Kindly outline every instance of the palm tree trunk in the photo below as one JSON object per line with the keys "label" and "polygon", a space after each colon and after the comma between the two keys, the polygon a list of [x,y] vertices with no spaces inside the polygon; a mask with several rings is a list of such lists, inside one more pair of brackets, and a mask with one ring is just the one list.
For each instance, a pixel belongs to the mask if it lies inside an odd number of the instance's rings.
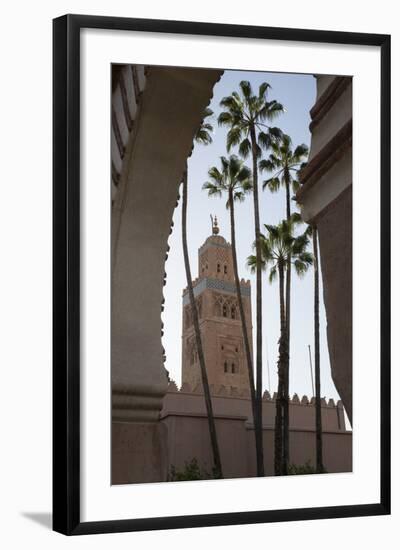
{"label": "palm tree trunk", "polygon": [[274,465],[275,475],[283,475],[283,425],[284,405],[283,394],[284,396],[285,371],[287,348],[287,338],[285,318],[285,303],[284,280],[284,267],[281,261],[278,262],[279,283],[280,305],[280,334],[279,347],[278,370],[278,392],[276,400],[275,433],[274,440],[275,438]]}
{"label": "palm tree trunk", "polygon": [[[289,383],[290,361],[290,323],[291,301],[291,256],[289,253],[286,274],[286,289],[285,312],[285,319],[287,335],[287,362],[285,366],[284,393],[283,432],[283,475],[287,475],[289,462],[289,427],[290,423],[289,412]],[[288,222],[291,216],[290,197],[290,184],[288,178],[285,176],[286,198],[286,215]]]}
{"label": "palm tree trunk", "polygon": [[183,175],[182,210],[182,239],[184,259],[188,290],[192,314],[198,355],[200,366],[205,402],[206,406],[209,430],[213,456],[214,466],[216,477],[223,478],[222,468],[214,418],[211,398],[201,338],[197,307],[195,302],[189,258],[187,240],[187,188],[188,184],[187,175],[187,164]]}
{"label": "palm tree trunk", "polygon": [[316,467],[317,473],[324,473],[323,462],[322,435],[321,402],[320,379],[320,334],[319,311],[319,267],[318,244],[317,228],[314,224],[312,228],[313,240],[314,268],[314,331],[315,353],[315,389],[316,393],[315,406],[316,432]]}
{"label": "palm tree trunk", "polygon": [[253,192],[254,208],[255,230],[256,252],[256,393],[257,415],[257,422],[256,427],[262,439],[262,296],[261,263],[260,221],[259,208],[258,182],[257,147],[256,135],[254,126],[252,126],[250,134],[252,146],[253,174]]}
{"label": "palm tree trunk", "polygon": [[257,423],[257,408],[252,358],[251,353],[245,316],[240,286],[240,281],[238,272],[236,246],[235,227],[234,202],[232,189],[229,189],[229,207],[230,213],[231,235],[232,254],[235,283],[242,329],[248,372],[253,417],[255,440],[257,471],[257,476],[264,476],[263,448],[262,433],[262,425],[261,430]]}

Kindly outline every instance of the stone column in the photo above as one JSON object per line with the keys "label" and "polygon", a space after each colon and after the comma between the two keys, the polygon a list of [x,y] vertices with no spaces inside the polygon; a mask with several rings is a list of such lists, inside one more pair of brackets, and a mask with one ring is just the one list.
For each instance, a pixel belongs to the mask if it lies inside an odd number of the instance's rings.
{"label": "stone column", "polygon": [[167,454],[166,426],[158,421],[167,387],[167,378],[163,363],[163,353],[161,341],[161,308],[165,261],[173,211],[176,203],[178,190],[186,160],[191,151],[194,134],[201,121],[203,111],[210,101],[214,84],[221,77],[221,70],[150,68],[140,105],[125,156],[118,193],[114,203],[112,225],[112,324],[111,328],[112,394],[112,484],[166,480]]}
{"label": "stone column", "polygon": [[316,224],[318,230],[321,268],[323,283],[323,294],[327,317],[327,331],[332,377],[350,420],[352,420],[352,79],[348,77],[317,76],[317,100],[310,112],[312,120],[310,126],[312,136],[309,162],[300,175],[302,186],[297,195],[297,199],[301,206],[302,216],[306,222]]}

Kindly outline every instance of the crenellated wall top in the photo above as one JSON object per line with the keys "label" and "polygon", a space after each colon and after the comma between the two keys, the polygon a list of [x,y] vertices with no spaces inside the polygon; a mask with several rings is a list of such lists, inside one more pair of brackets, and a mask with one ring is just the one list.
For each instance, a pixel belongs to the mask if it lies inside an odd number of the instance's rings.
{"label": "crenellated wall top", "polygon": [[[246,399],[250,399],[250,393],[248,389],[240,390],[232,386],[218,385],[210,385],[210,392],[213,397],[226,397]],[[180,389],[174,381],[169,381],[168,393],[170,393],[201,395],[203,392],[201,384],[194,386],[184,382]],[[315,406],[315,397],[309,397],[305,395],[301,397],[296,393],[294,393],[289,400],[292,405]],[[321,406],[331,408],[343,408],[342,400],[338,400],[337,403],[332,397],[327,400],[324,396],[321,400]],[[276,391],[272,396],[266,389],[263,394],[263,401],[270,402],[276,401],[277,396]]]}

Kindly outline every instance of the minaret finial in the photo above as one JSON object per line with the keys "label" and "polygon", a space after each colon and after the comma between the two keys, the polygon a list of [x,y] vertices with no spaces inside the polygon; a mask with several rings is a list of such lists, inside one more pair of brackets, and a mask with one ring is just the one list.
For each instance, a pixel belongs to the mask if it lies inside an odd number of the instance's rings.
{"label": "minaret finial", "polygon": [[216,214],[214,217],[214,221],[212,230],[214,235],[217,235],[219,233],[219,229]]}

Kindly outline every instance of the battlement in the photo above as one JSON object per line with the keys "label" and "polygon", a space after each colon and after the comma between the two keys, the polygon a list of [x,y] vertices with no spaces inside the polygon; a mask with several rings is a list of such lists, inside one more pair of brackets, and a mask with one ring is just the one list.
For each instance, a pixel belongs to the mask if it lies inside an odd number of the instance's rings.
{"label": "battlement", "polygon": [[[203,443],[209,439],[206,407],[201,385],[192,386],[185,384],[179,389],[174,382],[170,382],[160,415],[160,420],[167,426],[173,452],[173,464],[181,466],[193,457],[212,468],[209,445]],[[221,451],[232,477],[245,477],[256,475],[253,436],[254,426],[251,401],[248,392],[225,386],[211,386],[213,411]],[[324,446],[324,464],[328,472],[346,472],[352,470],[352,433],[346,427],[343,407],[341,401],[322,399],[322,430]],[[290,398],[289,415],[290,458],[291,463],[300,465],[309,462],[315,465],[315,399],[307,396],[300,397],[295,393]],[[267,475],[273,475],[273,444],[276,410],[276,394],[271,396],[266,390],[263,395],[262,420],[264,448]],[[246,449],[246,459],[236,449]]]}
{"label": "battlement", "polygon": [[[248,389],[238,390],[237,388],[230,386],[218,385],[220,386],[210,385],[210,390],[211,396],[246,399],[250,401],[250,393]],[[167,393],[202,395],[203,391],[202,385],[198,384],[193,387],[187,383],[182,384],[181,388],[178,388],[174,381],[170,381],[168,387]],[[304,394],[300,399],[299,394],[295,393],[289,398],[289,402],[294,405],[310,406],[314,407],[315,403],[315,397],[310,398]],[[343,405],[341,399],[336,402],[332,397],[327,400],[324,396],[321,400],[321,406],[328,408],[336,408],[343,409]],[[263,394],[263,401],[270,402],[275,402],[277,397],[276,391],[272,396],[266,389]]]}

